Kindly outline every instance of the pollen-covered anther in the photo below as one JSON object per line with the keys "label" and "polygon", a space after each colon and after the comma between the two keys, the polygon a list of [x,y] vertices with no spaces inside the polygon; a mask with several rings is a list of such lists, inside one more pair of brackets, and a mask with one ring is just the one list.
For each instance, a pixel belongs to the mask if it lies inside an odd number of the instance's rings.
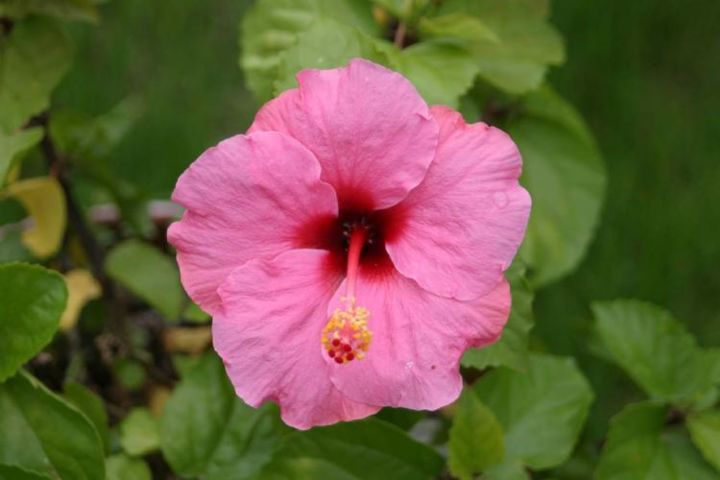
{"label": "pollen-covered anther", "polygon": [[348,301],[345,309],[336,309],[322,331],[321,341],[329,357],[339,364],[347,363],[356,359],[362,360],[369,348],[372,338],[372,333],[367,326],[370,313],[365,307],[356,306],[354,301]]}

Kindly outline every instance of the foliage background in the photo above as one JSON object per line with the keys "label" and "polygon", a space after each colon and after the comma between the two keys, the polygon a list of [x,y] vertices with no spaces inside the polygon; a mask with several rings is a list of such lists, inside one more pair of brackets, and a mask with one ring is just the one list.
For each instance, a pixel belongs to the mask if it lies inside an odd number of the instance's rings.
{"label": "foliage background", "polygon": [[[534,307],[536,320],[531,339],[533,349],[576,358],[596,395],[580,445],[569,465],[551,474],[559,478],[589,478],[612,417],[627,404],[647,397],[627,376],[592,350],[592,301],[636,297],[663,306],[681,320],[704,347],[720,346],[720,188],[720,124],[718,120],[720,73],[720,35],[716,32],[720,7],[715,0],[666,1],[558,0],[553,5],[551,21],[566,39],[567,63],[550,71],[550,83],[583,113],[602,151],[609,179],[599,228],[579,268],[566,278],[536,292]],[[239,64],[238,21],[253,2],[246,0],[147,2],[139,0],[118,0],[102,5],[100,26],[75,23],[67,25],[76,45],[75,63],[53,96],[53,107],[69,107],[94,116],[106,112],[129,94],[138,94],[144,101],[144,114],[108,157],[116,174],[139,186],[148,198],[167,198],[179,173],[207,147],[247,127],[259,105],[245,86]],[[79,187],[84,203],[94,200],[91,189]]]}

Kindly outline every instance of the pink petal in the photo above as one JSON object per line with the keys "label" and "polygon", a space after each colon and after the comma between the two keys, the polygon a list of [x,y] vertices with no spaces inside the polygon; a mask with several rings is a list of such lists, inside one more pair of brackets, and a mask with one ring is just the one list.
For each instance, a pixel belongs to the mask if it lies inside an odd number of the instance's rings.
{"label": "pink petal", "polygon": [[171,226],[168,233],[169,242],[175,246],[183,284],[190,297],[207,312],[213,313],[218,309],[219,301],[216,291],[231,271],[253,258],[272,257],[282,252],[299,246],[302,229],[316,218],[336,217],[338,210],[336,197],[332,187],[320,180],[320,166],[311,153],[294,139],[275,132],[259,132],[247,136],[241,135],[235,136],[206,151],[183,174],[178,181],[172,199],[187,209],[182,219]]}
{"label": "pink petal", "polygon": [[[459,361],[464,351],[471,346],[485,346],[497,340],[507,320],[510,309],[510,292],[508,283],[504,279],[488,295],[472,301],[464,302],[434,295],[393,270],[379,276],[370,276],[361,270],[356,287],[357,306],[366,307],[370,313],[368,324],[373,336],[365,358],[338,365],[326,358],[333,383],[348,397],[360,402],[416,409],[438,409],[456,400],[462,388],[462,379],[459,372]],[[345,281],[328,308],[330,313],[341,306],[340,298],[345,292]]]}
{"label": "pink petal", "polygon": [[398,233],[386,238],[386,249],[397,269],[404,275],[415,280],[424,288],[439,295],[465,300],[475,298],[491,291],[501,279],[503,271],[509,267],[524,236],[531,205],[529,194],[518,184],[522,163],[518,149],[506,133],[482,123],[467,125],[458,113],[446,107],[433,107],[432,112],[441,128],[438,151],[425,179],[401,204],[394,208],[392,214],[401,223],[394,228]]}
{"label": "pink petal", "polygon": [[250,405],[256,407],[268,400],[273,400],[280,405],[282,418],[289,425],[302,429],[365,417],[377,412],[379,408],[350,400],[338,391],[330,380],[328,367],[323,358],[321,331],[327,321],[327,305],[341,280],[341,268],[331,253],[320,250],[304,249],[285,252],[274,259],[252,260],[234,271],[218,290],[222,300],[222,311],[214,317],[212,328],[214,347],[224,360],[227,372],[239,396]]}
{"label": "pink petal", "polygon": [[311,150],[319,160],[322,167],[322,178],[336,188],[342,209],[382,209],[396,204],[421,182],[433,157],[437,141],[438,129],[426,104],[409,81],[399,74],[362,59],[354,59],[347,67],[328,70],[304,70],[298,74],[299,89],[290,90],[266,104],[260,111],[249,131],[273,130],[291,135]]}

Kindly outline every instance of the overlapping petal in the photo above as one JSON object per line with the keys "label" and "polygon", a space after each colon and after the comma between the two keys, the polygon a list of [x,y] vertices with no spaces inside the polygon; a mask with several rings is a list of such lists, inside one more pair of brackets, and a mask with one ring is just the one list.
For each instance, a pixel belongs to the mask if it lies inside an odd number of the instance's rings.
{"label": "overlapping petal", "polygon": [[342,208],[367,210],[387,208],[398,203],[423,179],[432,160],[437,142],[438,128],[426,104],[409,81],[399,74],[367,61],[355,58],[347,67],[328,70],[304,70],[298,74],[299,88],[287,91],[267,104],[260,110],[250,131],[277,131],[293,136],[314,153],[322,167],[322,178],[336,188]]}
{"label": "overlapping petal", "polygon": [[[365,359],[338,365],[326,357],[332,381],[342,393],[359,402],[417,409],[436,409],[455,401],[462,388],[462,379],[459,372],[459,359],[467,348],[487,345],[497,340],[507,320],[510,309],[510,292],[508,283],[503,279],[493,290],[483,297],[467,302],[437,296],[423,289],[414,281],[404,277],[393,269],[379,276],[364,269],[358,277],[356,288],[357,304],[370,310],[369,328],[374,335]],[[346,292],[344,281],[329,306],[328,314],[340,305],[340,297]]]}
{"label": "overlapping petal", "polygon": [[529,194],[518,183],[522,165],[520,154],[509,136],[500,130],[481,123],[469,125],[465,123],[460,114],[446,107],[433,107],[432,112],[440,127],[440,138],[436,155],[423,182],[399,205],[394,209],[392,217],[402,223],[393,227],[400,233],[386,239],[386,248],[396,267],[402,274],[417,281],[423,288],[442,296],[465,300],[474,299],[491,291],[501,279],[503,271],[508,268],[524,236],[531,205]]}
{"label": "overlapping petal", "polygon": [[327,363],[323,360],[320,338],[322,328],[327,320],[327,306],[341,280],[341,269],[331,253],[322,250],[304,249],[285,252],[274,259],[253,260],[233,272],[218,290],[224,306],[214,318],[212,329],[214,346],[221,356],[238,395],[251,406],[258,406],[267,400],[273,400],[280,405],[282,418],[289,425],[302,429],[365,417],[377,412],[380,408],[351,400],[337,390],[330,380]]}
{"label": "overlapping petal", "polygon": [[173,224],[168,233],[169,242],[177,248],[177,258],[184,287],[193,300],[208,312],[215,313],[220,305],[216,290],[231,271],[253,258],[272,257],[298,245],[302,229],[316,218],[336,216],[338,211],[336,196],[332,188],[320,180],[320,167],[313,154],[295,140],[277,132],[260,132],[249,135],[235,136],[206,151],[179,179],[173,195],[173,200],[187,209],[182,220]]}

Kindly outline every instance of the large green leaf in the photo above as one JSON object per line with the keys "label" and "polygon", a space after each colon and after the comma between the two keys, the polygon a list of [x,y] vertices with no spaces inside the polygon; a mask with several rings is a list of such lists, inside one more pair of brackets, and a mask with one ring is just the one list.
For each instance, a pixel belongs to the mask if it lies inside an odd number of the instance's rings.
{"label": "large green leaf", "polygon": [[491,411],[482,403],[472,389],[465,389],[461,396],[449,435],[449,469],[454,476],[464,480],[473,478],[473,474],[485,471],[487,468],[502,462],[505,451],[502,427]]}
{"label": "large green leaf", "polygon": [[572,359],[539,354],[530,354],[528,371],[524,373],[502,368],[492,371],[480,379],[474,388],[479,397],[499,419],[505,433],[506,461],[518,460],[535,469],[544,469],[558,465],[569,457],[581,430],[593,399],[593,394],[589,384]]}
{"label": "large green leaf", "polygon": [[5,134],[0,128],[0,188],[4,187],[8,180],[8,176],[24,153],[41,141],[44,132],[40,126],[28,129],[19,131],[13,134]]}
{"label": "large green leaf", "polygon": [[421,42],[399,51],[392,57],[394,61],[394,67],[414,84],[428,104],[440,104],[457,107],[459,97],[471,87],[478,71],[478,67],[471,54],[466,48],[454,42],[440,39]]}
{"label": "large green leaf", "polygon": [[20,366],[40,351],[52,338],[59,325],[59,320],[67,301],[67,291],[63,277],[59,274],[41,267],[24,264],[9,264],[0,266],[0,336],[2,343],[0,350],[0,381],[4,380],[15,373]]}
{"label": "large green leaf", "polygon": [[699,348],[695,340],[669,312],[650,304],[634,300],[618,300],[593,303],[592,309],[596,320],[595,329],[597,337],[612,360],[619,365],[651,396],[668,400],[691,400],[707,392],[715,382],[715,372],[708,362],[708,353]]}
{"label": "large green leaf", "polygon": [[39,474],[27,471],[20,468],[8,465],[4,465],[0,464],[0,480],[47,480],[49,477],[43,474]]}
{"label": "large green leaf", "polygon": [[281,428],[272,408],[252,409],[237,398],[226,376],[222,363],[210,353],[189,371],[166,404],[161,422],[161,446],[163,454],[176,473],[185,476],[202,476],[209,479],[241,479],[254,477],[270,459],[274,449],[279,441]]}
{"label": "large green leaf", "polygon": [[51,93],[69,67],[72,55],[72,48],[66,36],[57,24],[50,19],[39,17],[30,17],[15,25],[9,37],[0,43],[0,106],[0,129],[10,133],[22,126],[31,116],[40,112],[48,107]]}
{"label": "large green leaf", "polygon": [[305,432],[298,432],[286,437],[281,448],[274,457],[273,461],[263,472],[262,478],[277,480],[298,480],[322,478],[357,480],[373,480],[390,476],[394,480],[433,479],[442,472],[444,462],[439,454],[429,447],[414,440],[403,431],[395,426],[376,419],[367,420],[313,429]]}
{"label": "large green leaf", "polygon": [[123,420],[120,426],[120,443],[125,451],[132,456],[143,456],[159,448],[159,436],[157,419],[153,417],[149,410],[145,408],[134,408]]}
{"label": "large green leaf", "polygon": [[95,23],[98,19],[98,13],[96,5],[96,0],[3,0],[0,4],[0,16],[15,18],[22,18],[31,14],[37,14],[48,15],[66,19],[89,21]]}
{"label": "large green leaf", "polygon": [[490,367],[504,366],[523,371],[527,369],[528,354],[527,348],[529,333],[534,323],[532,304],[534,295],[525,276],[525,268],[520,261],[515,261],[507,271],[506,276],[511,285],[512,305],[510,316],[499,341],[488,347],[480,349],[469,349],[462,358],[462,365],[479,369]]}
{"label": "large green leaf", "polygon": [[407,77],[415,86],[428,103],[456,106],[459,98],[472,84],[477,72],[477,68],[470,53],[461,45],[447,40],[433,40],[416,44],[401,51],[388,42],[374,38],[354,27],[350,27],[333,20],[320,18],[309,25],[296,39],[296,43],[281,54],[277,69],[274,94],[298,86],[294,76],[303,68],[320,68],[324,69],[345,66],[351,58],[361,57],[394,68]]}
{"label": "large green leaf", "polygon": [[0,386],[0,438],[4,439],[0,444],[0,463],[19,468],[27,471],[65,480],[94,480],[104,478],[104,460],[101,439],[92,424],[84,415],[47,389],[33,377],[21,372]]}
{"label": "large green leaf", "polygon": [[540,286],[557,279],[575,268],[583,256],[594,233],[603,200],[606,179],[602,159],[582,119],[572,107],[549,88],[544,88],[527,96],[519,114],[512,117],[506,126],[508,131],[518,146],[524,160],[522,182],[532,196],[533,206],[525,240],[519,254],[530,268],[529,277],[533,285]]}
{"label": "large green leaf", "polygon": [[63,388],[65,400],[67,400],[84,414],[92,423],[103,441],[103,445],[106,452],[110,451],[110,430],[108,424],[108,416],[103,402],[101,398],[86,387],[78,383],[66,383]]}
{"label": "large green leaf", "polygon": [[[376,33],[378,28],[372,19],[370,3],[365,0],[258,0],[243,18],[240,43],[243,50],[241,60],[248,84],[259,100],[265,101],[272,97],[278,67],[281,62],[281,53],[296,44],[298,34],[304,31],[315,21],[322,17],[332,19],[370,34]],[[329,43],[324,45],[323,51],[333,46]]]}
{"label": "large green leaf", "polygon": [[708,462],[712,464],[720,472],[720,410],[715,409],[691,414],[688,418],[687,425],[693,441]]}
{"label": "large green leaf", "polygon": [[596,480],[633,480],[637,479],[668,480],[717,480],[720,476],[707,465],[686,436],[678,432],[664,431],[667,410],[664,406],[648,402],[630,405],[612,419],[607,441],[596,472]]}
{"label": "large green leaf", "polygon": [[168,319],[177,319],[180,314],[184,297],[180,283],[178,270],[172,259],[157,249],[145,243],[133,239],[124,242],[116,246],[109,254],[105,263],[106,272],[114,279],[136,295],[146,301]]}
{"label": "large green leaf", "polygon": [[[472,49],[479,69],[479,75],[493,85],[507,92],[515,94],[528,92],[540,86],[549,65],[556,65],[564,62],[564,50],[561,37],[547,21],[548,12],[546,0],[445,0],[438,10],[439,19],[434,19],[442,28],[445,16],[454,14],[457,27],[454,31],[449,25],[439,31],[448,37],[467,41],[467,45]],[[433,29],[426,26],[421,32],[434,37],[438,36],[437,28]],[[461,19],[463,14],[472,15],[473,20]],[[479,28],[480,21],[484,29]]]}
{"label": "large green leaf", "polygon": [[321,18],[309,24],[303,32],[297,35],[295,44],[280,54],[276,75],[275,88],[274,94],[298,86],[295,77],[298,71],[307,68],[320,68],[324,69],[345,66],[351,58],[362,57],[381,63],[387,63],[387,58],[379,48],[377,41],[356,28],[347,26],[330,19]]}

